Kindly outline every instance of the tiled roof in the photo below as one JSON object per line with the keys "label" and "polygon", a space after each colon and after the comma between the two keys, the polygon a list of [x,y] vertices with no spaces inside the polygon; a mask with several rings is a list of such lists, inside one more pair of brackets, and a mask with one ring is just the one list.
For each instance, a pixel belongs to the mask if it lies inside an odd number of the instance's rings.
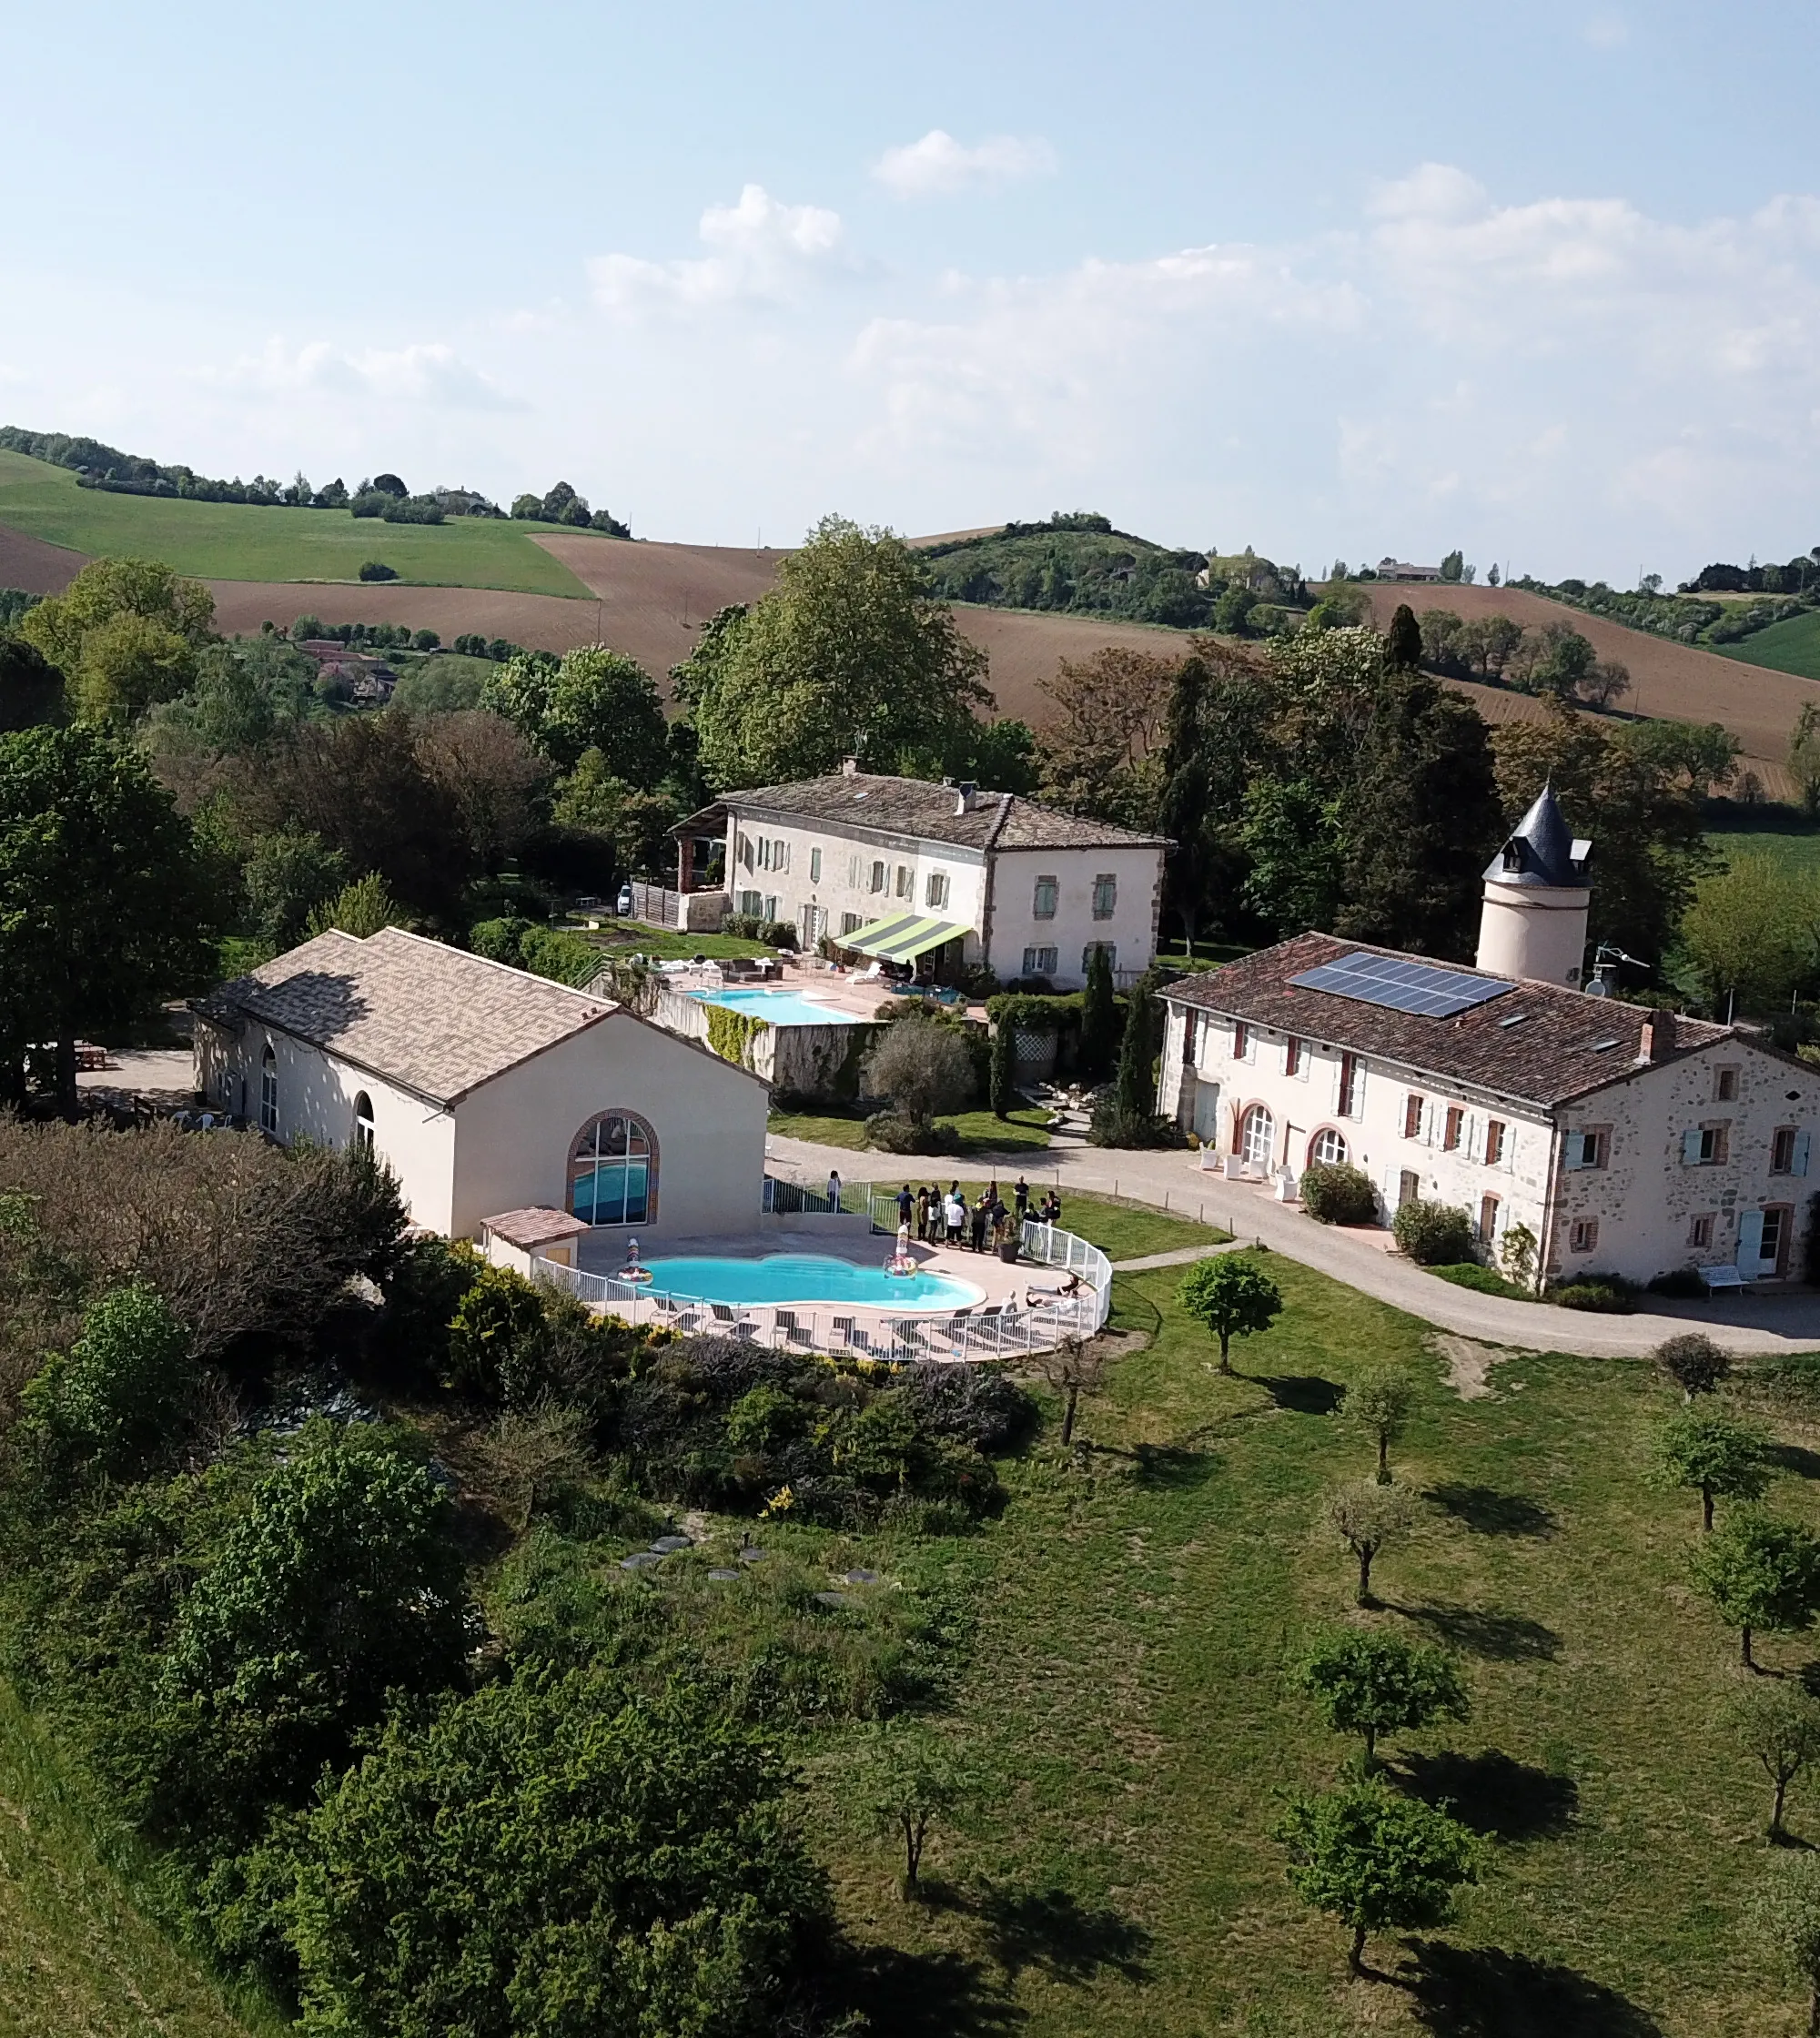
{"label": "tiled roof", "polygon": [[339,932],[325,933],[195,1002],[202,1016],[236,1027],[248,1020],[262,1022],[444,1105],[619,1009],[612,1003],[399,929],[388,927],[363,941]]}
{"label": "tiled roof", "polygon": [[[1173,983],[1162,994],[1171,1003],[1204,1009],[1547,1107],[1630,1073],[1638,1064],[1643,1026],[1653,1025],[1651,1060],[1657,1064],[1734,1035],[1727,1027],[1646,1009],[1562,986],[1528,980],[1456,1015],[1441,1019],[1400,1012],[1292,984],[1291,978],[1351,953],[1394,953],[1321,933],[1309,933],[1206,974]],[[1472,980],[1497,981],[1459,965],[1431,964]]]}
{"label": "tiled roof", "polygon": [[839,773],[789,784],[729,792],[709,812],[753,808],[974,848],[1021,849],[1166,846],[1167,838],[1136,833],[1105,822],[1069,815],[1015,794],[982,790],[974,793],[971,806],[962,812],[959,788],[933,782],[885,775]]}
{"label": "tiled roof", "polygon": [[482,1226],[509,1244],[526,1251],[560,1239],[580,1236],[592,1228],[585,1219],[546,1206],[529,1206],[482,1218]]}

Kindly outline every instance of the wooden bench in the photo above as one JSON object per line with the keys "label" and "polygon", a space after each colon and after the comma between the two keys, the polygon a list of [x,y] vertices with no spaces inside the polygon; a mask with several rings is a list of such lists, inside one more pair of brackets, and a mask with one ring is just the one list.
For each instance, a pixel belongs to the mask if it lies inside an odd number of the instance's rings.
{"label": "wooden bench", "polygon": [[1750,1285],[1736,1266],[1732,1263],[1701,1267],[1698,1271],[1710,1296],[1721,1289],[1743,1289]]}

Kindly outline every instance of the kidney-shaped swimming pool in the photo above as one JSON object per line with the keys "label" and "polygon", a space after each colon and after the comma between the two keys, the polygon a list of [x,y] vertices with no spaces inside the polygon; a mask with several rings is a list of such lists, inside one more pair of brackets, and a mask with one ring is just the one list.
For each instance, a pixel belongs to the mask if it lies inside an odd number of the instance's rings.
{"label": "kidney-shaped swimming pool", "polygon": [[985,1292],[967,1282],[925,1271],[907,1276],[890,1276],[881,1265],[858,1264],[825,1255],[779,1254],[753,1259],[706,1256],[655,1257],[644,1262],[652,1276],[650,1291],[741,1306],[843,1304],[909,1311],[958,1309],[981,1304]]}

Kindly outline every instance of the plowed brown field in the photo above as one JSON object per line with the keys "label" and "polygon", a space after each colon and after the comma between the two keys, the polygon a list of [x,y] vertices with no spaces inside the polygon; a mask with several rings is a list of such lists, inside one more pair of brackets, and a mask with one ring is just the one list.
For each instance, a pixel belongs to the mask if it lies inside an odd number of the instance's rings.
{"label": "plowed brown field", "polygon": [[[1626,713],[1695,721],[1719,721],[1739,738],[1749,767],[1756,772],[1773,797],[1790,797],[1793,788],[1784,762],[1789,733],[1802,702],[1817,698],[1815,683],[1786,673],[1751,665],[1631,630],[1518,589],[1441,584],[1366,584],[1375,625],[1384,628],[1399,601],[1408,601],[1419,615],[1425,608],[1445,608],[1468,619],[1501,612],[1531,628],[1564,620],[1591,640],[1601,658],[1618,660],[1629,669],[1633,691],[1621,703]],[[1525,719],[1538,711],[1524,697],[1496,689],[1468,687],[1489,720]]]}
{"label": "plowed brown field", "polygon": [[0,586],[42,595],[61,592],[86,561],[84,555],[63,547],[50,544],[0,525]]}

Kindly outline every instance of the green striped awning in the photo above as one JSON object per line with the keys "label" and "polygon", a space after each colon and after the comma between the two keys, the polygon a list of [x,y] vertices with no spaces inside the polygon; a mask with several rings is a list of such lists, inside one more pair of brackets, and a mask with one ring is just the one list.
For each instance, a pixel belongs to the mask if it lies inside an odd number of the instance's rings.
{"label": "green striped awning", "polygon": [[966,926],[905,912],[887,917],[839,938],[840,946],[893,962],[907,962],[966,933]]}

